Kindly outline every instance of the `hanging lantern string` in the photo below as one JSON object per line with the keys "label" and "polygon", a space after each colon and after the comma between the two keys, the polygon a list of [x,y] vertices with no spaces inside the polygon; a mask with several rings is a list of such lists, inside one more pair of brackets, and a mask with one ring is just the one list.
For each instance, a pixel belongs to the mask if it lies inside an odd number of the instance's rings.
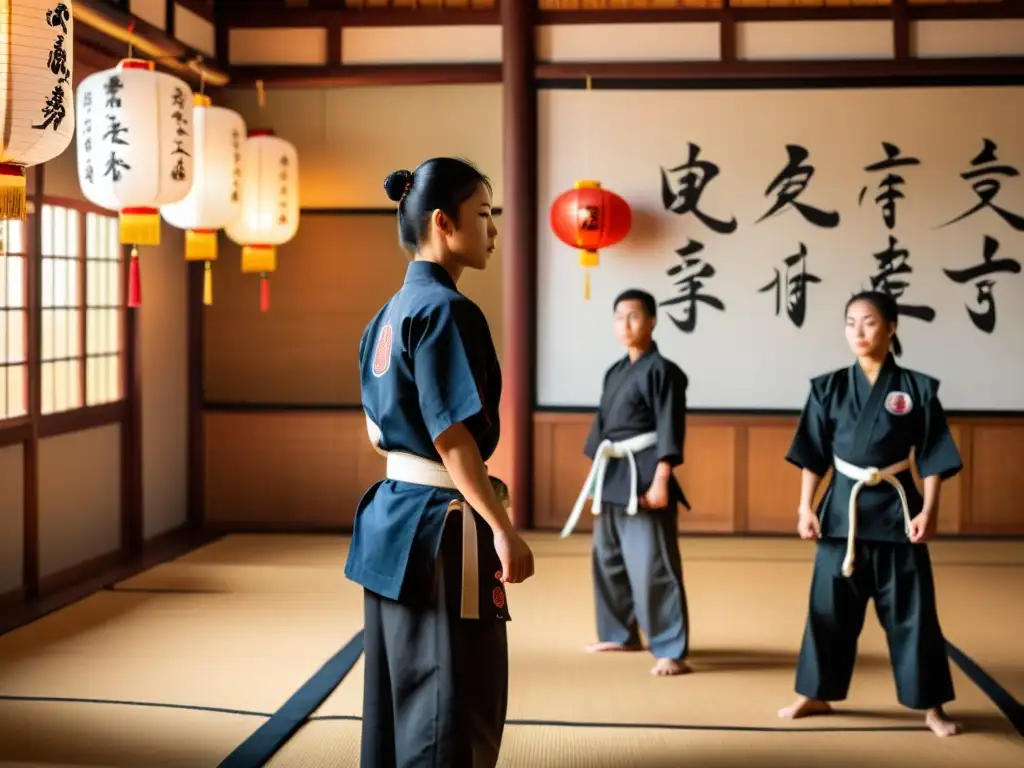
{"label": "hanging lantern string", "polygon": [[265,93],[263,80],[256,80],[257,100],[261,116],[265,105]]}
{"label": "hanging lantern string", "polygon": [[590,159],[590,118],[591,104],[592,78],[589,72],[586,76],[586,91],[584,111],[584,171],[588,178],[591,176]]}
{"label": "hanging lantern string", "polygon": [[136,20],[132,19],[127,26],[127,30],[129,35],[128,46],[128,58],[133,58],[134,46],[132,42],[135,28],[135,21]]}

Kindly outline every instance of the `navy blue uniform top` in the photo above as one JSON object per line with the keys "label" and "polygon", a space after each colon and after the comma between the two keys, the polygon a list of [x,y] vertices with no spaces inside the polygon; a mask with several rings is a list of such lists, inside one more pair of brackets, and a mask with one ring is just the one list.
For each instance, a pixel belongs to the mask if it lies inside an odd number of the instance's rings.
{"label": "navy blue uniform top", "polygon": [[[473,436],[485,462],[497,447],[500,430],[498,411],[502,385],[501,373],[486,319],[480,309],[457,289],[446,269],[432,262],[414,261],[409,265],[403,286],[374,317],[363,333],[359,350],[362,407],[369,419],[381,429],[380,449],[403,452],[440,462],[433,441],[452,425],[463,423]],[[449,503],[461,497],[457,491],[383,479],[369,488],[357,507],[345,575],[371,591],[391,599],[399,599],[405,586],[418,588],[431,579]]]}
{"label": "navy blue uniform top", "polygon": [[[786,460],[824,478],[836,456],[857,467],[882,469],[907,459],[912,450],[920,477],[937,475],[946,480],[962,470],[962,461],[937,394],[940,382],[922,373],[898,366],[890,353],[872,386],[858,364],[812,378],[810,392]],[[865,540],[907,542],[900,498],[895,488],[883,481],[877,486],[863,486],[858,495],[858,538]],[[855,480],[835,471],[818,508],[823,537],[848,537],[848,503]],[[921,512],[924,503],[910,468],[896,475],[906,493],[911,519]]]}
{"label": "navy blue uniform top", "polygon": [[[650,432],[657,432],[657,444],[650,449],[634,454],[637,468],[637,496],[645,493],[652,483],[658,462],[667,461],[673,469],[683,463],[687,409],[686,391],[689,382],[683,371],[674,363],[661,355],[656,343],[652,343],[651,348],[633,362],[626,355],[609,368],[605,375],[600,403],[584,446],[584,454],[593,460],[600,442],[607,439],[616,442]],[[625,459],[609,459],[602,491],[603,502],[624,506],[628,503],[631,490],[629,462]],[[669,507],[674,510],[680,502],[689,509],[688,503],[673,473],[669,480]]]}

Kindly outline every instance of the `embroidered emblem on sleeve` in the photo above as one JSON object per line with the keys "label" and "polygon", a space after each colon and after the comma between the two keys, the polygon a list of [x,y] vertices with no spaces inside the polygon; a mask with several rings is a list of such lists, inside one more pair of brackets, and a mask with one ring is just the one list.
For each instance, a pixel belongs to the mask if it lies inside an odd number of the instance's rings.
{"label": "embroidered emblem on sleeve", "polygon": [[375,376],[379,377],[386,373],[390,367],[392,344],[392,327],[389,323],[381,329],[375,352],[372,366],[372,370]]}
{"label": "embroidered emblem on sleeve", "polygon": [[505,603],[505,597],[503,589],[499,586],[493,589],[492,594],[492,599],[495,606],[499,608],[503,607]]}
{"label": "embroidered emblem on sleeve", "polygon": [[886,398],[885,405],[886,410],[891,414],[897,416],[905,415],[911,411],[913,406],[912,400],[909,394],[901,391],[893,391],[888,394]]}

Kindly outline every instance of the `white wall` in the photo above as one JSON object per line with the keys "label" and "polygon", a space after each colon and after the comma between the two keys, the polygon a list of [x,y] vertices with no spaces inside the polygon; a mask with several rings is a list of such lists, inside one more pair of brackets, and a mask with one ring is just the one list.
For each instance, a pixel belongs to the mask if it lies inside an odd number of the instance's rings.
{"label": "white wall", "polygon": [[[578,179],[596,179],[626,199],[634,211],[633,231],[621,245],[604,251],[592,279],[592,300],[584,302],[575,249],[560,243],[546,226],[539,233],[538,401],[541,406],[594,406],[604,371],[621,353],[611,329],[611,301],[625,287],[644,287],[662,303],[678,295],[674,283],[710,263],[715,274],[702,277],[703,290],[724,302],[725,311],[698,303],[694,330],[681,332],[670,319],[686,316],[681,306],[661,306],[655,340],[691,376],[690,405],[699,408],[800,408],[806,396],[808,378],[852,360],[843,335],[842,309],[850,294],[869,286],[891,233],[909,253],[908,286],[901,302],[933,306],[937,314],[931,323],[907,316],[899,325],[905,364],[941,378],[944,405],[953,409],[1024,409],[1024,274],[991,274],[998,319],[993,333],[980,332],[967,313],[978,308],[976,279],[959,286],[943,272],[981,264],[986,235],[1000,242],[996,257],[1024,262],[1024,234],[988,209],[947,227],[939,226],[976,205],[980,198],[962,176],[991,138],[1000,164],[1024,169],[1024,88],[995,87],[802,90],[735,90],[541,91],[539,104],[540,136],[539,206],[543,223],[553,200]],[[733,234],[718,234],[692,214],[676,215],[663,205],[661,171],[687,163],[690,142],[700,146],[699,160],[715,163],[720,171],[701,195],[698,209],[718,219],[738,222]],[[777,196],[766,189],[787,164],[787,143],[805,147],[814,172],[797,201],[840,214],[836,228],[814,227],[792,206],[757,224]],[[808,285],[806,319],[799,328],[786,317],[785,299],[777,317],[774,292],[758,292],[803,244],[807,248],[806,270],[822,280]],[[885,172],[867,172],[865,166],[885,158],[882,142],[891,142],[922,164],[895,169],[905,180],[893,230],[888,230],[875,197]],[[1024,179],[1001,176],[998,204],[1024,217]],[[671,277],[665,272],[684,263],[675,252],[692,240],[703,244],[693,268]]]}

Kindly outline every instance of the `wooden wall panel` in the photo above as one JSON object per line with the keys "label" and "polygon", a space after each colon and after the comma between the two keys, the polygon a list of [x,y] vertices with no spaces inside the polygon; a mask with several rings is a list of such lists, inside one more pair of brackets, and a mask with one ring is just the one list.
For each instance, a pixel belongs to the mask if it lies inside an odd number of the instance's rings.
{"label": "wooden wall panel", "polygon": [[[794,534],[801,473],[784,460],[796,425],[796,417],[693,415],[689,418],[685,465],[676,472],[694,510],[680,513],[681,530],[692,533]],[[1024,535],[1024,474],[1018,470],[1024,450],[1024,418],[951,418],[951,431],[964,459],[965,471],[943,485],[939,514],[940,535]],[[564,523],[590,466],[581,451],[591,418],[590,414],[545,412],[535,414],[536,434],[534,520],[537,528],[554,530]],[[577,529],[591,530],[589,509]],[[827,475],[815,499],[819,501],[829,479]],[[915,467],[914,476],[919,488],[922,484]]]}
{"label": "wooden wall panel", "polygon": [[1024,534],[1024,473],[1021,468],[1024,455],[1024,427],[1005,424],[975,426],[972,438],[972,456],[974,469],[966,530],[981,534]]}
{"label": "wooden wall panel", "polygon": [[349,530],[361,495],[372,483],[384,476],[384,460],[369,447],[362,411],[294,412],[245,413],[215,412],[205,414],[206,456],[206,523],[208,528],[303,530]]}
{"label": "wooden wall panel", "polygon": [[[208,524],[216,529],[349,530],[358,501],[367,488],[384,475],[384,461],[368,445],[362,411],[316,411],[240,412],[212,411],[205,414],[207,466],[206,497]],[[799,496],[799,472],[784,460],[796,423],[795,417],[765,416],[690,415],[684,465],[676,471],[693,511],[679,510],[683,533],[794,534]],[[1024,449],[1024,419],[960,419],[951,419],[951,430],[964,458],[965,471],[943,486],[938,532],[945,535],[1024,535],[1024,475],[1019,468]],[[588,472],[590,462],[581,452],[592,418],[587,413],[541,412],[534,414],[535,469],[533,498],[512,503],[531,503],[535,528],[556,531],[564,524]],[[593,519],[587,506],[577,531],[591,531]]]}

